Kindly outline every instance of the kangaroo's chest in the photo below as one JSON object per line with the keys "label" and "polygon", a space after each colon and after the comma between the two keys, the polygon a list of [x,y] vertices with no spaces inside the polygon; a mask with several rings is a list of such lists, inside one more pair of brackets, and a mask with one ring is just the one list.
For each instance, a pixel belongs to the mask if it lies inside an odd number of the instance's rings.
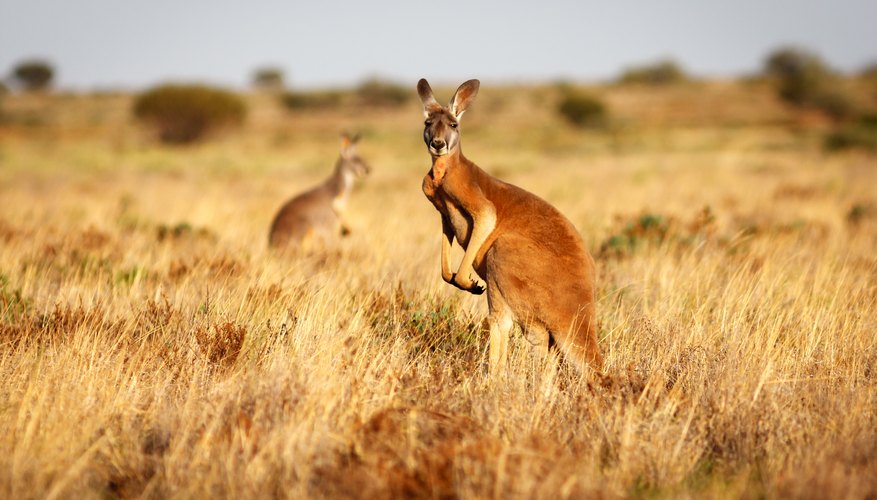
{"label": "kangaroo's chest", "polygon": [[334,213],[340,217],[346,210],[348,204],[349,198],[349,192],[344,192],[340,194],[333,197],[331,202],[331,206]]}
{"label": "kangaroo's chest", "polygon": [[436,180],[431,174],[427,174],[424,178],[423,185],[423,191],[427,198],[443,216],[447,218],[454,229],[455,237],[458,242],[463,248],[467,247],[471,235],[472,227],[472,219],[471,215],[464,211],[444,189],[439,181]]}

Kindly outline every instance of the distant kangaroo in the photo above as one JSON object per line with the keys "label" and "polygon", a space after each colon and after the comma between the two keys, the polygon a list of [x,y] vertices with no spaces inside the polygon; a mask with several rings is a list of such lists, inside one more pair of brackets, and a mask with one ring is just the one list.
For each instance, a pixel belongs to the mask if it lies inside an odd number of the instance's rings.
{"label": "distant kangaroo", "polygon": [[[422,188],[426,196],[440,213],[442,222],[441,275],[445,282],[476,295],[487,291],[490,338],[489,360],[491,374],[496,374],[506,363],[508,335],[516,322],[525,330],[528,339],[546,353],[550,345],[556,345],[567,359],[582,372],[588,364],[593,370],[602,371],[602,358],[596,338],[594,311],[595,264],[574,225],[551,205],[535,195],[491,176],[462,155],[460,143],[459,119],[475,99],[480,85],[479,80],[469,80],[459,87],[447,107],[442,107],[435,99],[431,88],[424,78],[417,85],[426,118],[423,136],[432,160],[432,167],[424,178]],[[451,273],[450,250],[455,237],[465,252],[457,272]],[[478,283],[478,276],[487,284]]]}
{"label": "distant kangaroo", "polygon": [[282,248],[313,244],[324,245],[338,236],[348,234],[349,230],[344,222],[343,217],[355,178],[362,177],[370,172],[370,166],[358,156],[356,149],[359,135],[351,137],[345,134],[342,138],[342,147],[332,175],[320,185],[293,198],[283,205],[272,223],[269,238],[269,246],[277,248]]}

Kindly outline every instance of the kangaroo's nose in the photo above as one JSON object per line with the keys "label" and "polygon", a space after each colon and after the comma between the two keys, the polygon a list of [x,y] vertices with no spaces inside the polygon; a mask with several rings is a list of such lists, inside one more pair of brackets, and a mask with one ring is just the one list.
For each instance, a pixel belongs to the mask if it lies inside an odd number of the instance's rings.
{"label": "kangaroo's nose", "polygon": [[441,139],[433,139],[431,142],[431,146],[435,149],[440,150],[444,148],[445,146],[445,141]]}

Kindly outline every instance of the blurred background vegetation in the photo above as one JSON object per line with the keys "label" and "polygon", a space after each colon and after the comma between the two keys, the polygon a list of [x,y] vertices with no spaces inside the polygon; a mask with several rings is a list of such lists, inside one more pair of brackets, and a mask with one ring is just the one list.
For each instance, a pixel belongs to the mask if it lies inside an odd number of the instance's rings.
{"label": "blurred background vegetation", "polygon": [[[252,91],[219,87],[201,82],[168,82],[135,94],[131,103],[131,115],[160,141],[169,144],[185,144],[201,141],[218,134],[225,137],[246,122],[247,108],[255,102],[273,101],[278,108],[292,115],[326,111],[355,113],[367,109],[374,112],[403,108],[417,100],[410,86],[378,77],[369,78],[352,87],[297,89],[278,65],[264,65],[254,69],[251,76]],[[761,69],[736,79],[741,92],[763,93],[769,89],[776,101],[788,110],[791,125],[812,129],[820,135],[826,152],[849,149],[877,150],[877,110],[877,63],[867,65],[854,74],[843,74],[833,69],[819,54],[801,47],[782,46],[765,55]],[[636,113],[629,113],[616,109],[616,96],[662,92],[680,100],[672,105],[681,114],[686,94],[695,102],[711,80],[692,76],[673,59],[661,59],[624,68],[614,81],[602,83],[557,82],[550,90],[538,94],[550,96],[552,103],[538,102],[554,110],[557,121],[578,129],[616,133],[637,121]],[[74,96],[69,92],[52,90],[57,69],[53,63],[40,59],[26,59],[11,68],[0,89],[0,124],[7,127],[44,125],[52,122],[52,103]],[[488,98],[496,108],[508,105],[508,100]],[[699,109],[705,117],[715,112],[708,109]],[[729,83],[735,79],[722,78],[711,81]],[[131,95],[126,92],[111,92],[110,95]],[[91,97],[110,96],[99,91]],[[675,112],[668,110],[665,118],[670,119]]]}

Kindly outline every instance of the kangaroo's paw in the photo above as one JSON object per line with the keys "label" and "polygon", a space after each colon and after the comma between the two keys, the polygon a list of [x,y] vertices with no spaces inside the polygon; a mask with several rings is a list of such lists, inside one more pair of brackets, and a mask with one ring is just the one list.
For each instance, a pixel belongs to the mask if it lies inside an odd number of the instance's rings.
{"label": "kangaroo's paw", "polygon": [[483,294],[486,288],[486,285],[476,280],[469,279],[468,282],[460,279],[458,274],[453,274],[450,283],[461,290],[469,292],[475,295],[479,295]]}

